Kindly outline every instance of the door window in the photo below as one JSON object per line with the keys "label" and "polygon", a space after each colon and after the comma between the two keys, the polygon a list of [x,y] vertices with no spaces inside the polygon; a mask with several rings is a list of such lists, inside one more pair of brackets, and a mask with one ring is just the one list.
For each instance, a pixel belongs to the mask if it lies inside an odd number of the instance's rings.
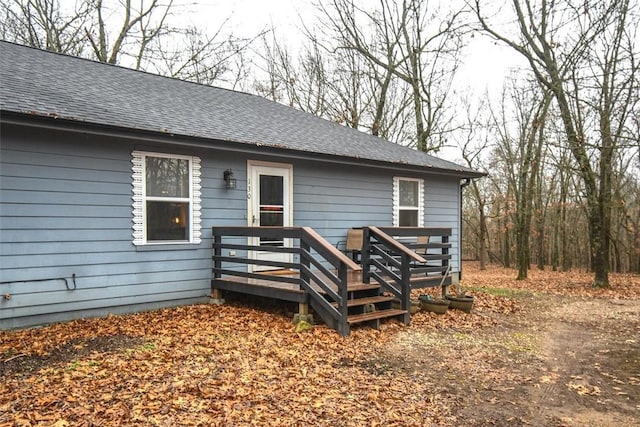
{"label": "door window", "polygon": [[[284,226],[284,180],[283,176],[265,175],[259,174],[259,206],[260,226]],[[260,245],[283,246],[283,240],[275,240],[268,238],[261,238]]]}

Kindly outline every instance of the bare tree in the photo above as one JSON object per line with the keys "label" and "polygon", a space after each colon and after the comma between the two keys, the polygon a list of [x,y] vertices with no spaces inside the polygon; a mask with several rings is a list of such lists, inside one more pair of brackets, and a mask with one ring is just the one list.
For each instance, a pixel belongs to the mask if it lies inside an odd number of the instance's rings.
{"label": "bare tree", "polygon": [[434,7],[425,0],[404,0],[400,2],[381,0],[376,9],[366,9],[357,5],[353,0],[334,0],[329,4],[320,6],[323,17],[323,25],[328,28],[335,42],[336,49],[352,50],[368,60],[372,69],[378,69],[377,73],[382,76],[382,90],[392,78],[398,79],[406,85],[411,104],[415,129],[414,138],[415,146],[422,151],[438,150],[445,141],[450,119],[446,101],[451,88],[452,79],[458,65],[458,54],[462,44],[460,26],[461,11],[445,12]]}
{"label": "bare tree", "polygon": [[6,0],[0,3],[0,38],[21,44],[57,52],[78,56],[83,54],[88,44],[84,33],[86,24],[90,21],[91,8],[89,2],[78,2],[74,7],[63,11],[58,0]]}
{"label": "bare tree", "polygon": [[[637,94],[636,65],[629,66],[629,55],[637,49],[629,32],[630,0],[613,0],[606,2],[565,2],[522,0],[512,0],[511,9],[517,31],[514,35],[492,23],[481,0],[475,0],[473,7],[482,31],[519,52],[527,61],[531,70],[540,84],[553,94],[563,124],[567,145],[577,164],[577,171],[584,185],[588,219],[592,266],[595,275],[594,286],[608,286],[611,225],[611,190],[612,160],[624,135],[624,124],[628,121],[629,105],[626,101],[633,94]],[[589,127],[588,117],[593,117],[593,107],[596,107],[599,124],[599,133]],[[598,106],[588,102],[589,95],[600,93]],[[592,65],[595,57],[602,59],[598,72]]]}
{"label": "bare tree", "polygon": [[0,34],[4,39],[57,52],[86,57],[107,63],[122,65],[207,84],[223,82],[233,87],[247,76],[244,54],[255,38],[240,39],[224,32],[228,21],[224,20],[212,36],[194,27],[171,26],[172,17],[179,9],[172,0],[78,0],[73,8],[59,0],[5,0],[0,5]]}
{"label": "bare tree", "polygon": [[[463,98],[462,103],[465,112],[464,121],[457,134],[459,138],[458,143],[464,161],[468,167],[480,170],[485,168],[483,164],[485,151],[493,144],[492,127],[490,120],[486,115],[486,105],[483,101],[474,106],[472,101],[468,98]],[[487,182],[490,178],[482,180],[471,180],[465,192],[464,203],[475,208],[468,214],[463,216],[465,227],[463,231],[463,241],[475,241],[476,256],[479,261],[481,271],[487,268],[489,250],[487,246],[488,242],[487,207],[489,195]]]}
{"label": "bare tree", "polygon": [[403,112],[409,107],[404,92],[390,73],[378,67],[373,67],[369,61],[353,50],[334,49],[309,30],[306,31],[307,38],[298,52],[294,54],[292,48],[276,36],[276,32],[272,29],[271,33],[262,36],[261,48],[257,50],[261,72],[256,81],[254,89],[261,95],[350,127],[368,131],[375,135],[389,139],[406,135],[406,125]]}
{"label": "bare tree", "polygon": [[502,98],[498,103],[498,111],[491,110],[498,138],[495,152],[503,161],[507,180],[515,200],[515,207],[513,213],[515,226],[517,279],[521,280],[526,278],[530,262],[530,233],[533,219],[534,203],[542,159],[545,136],[544,132],[545,122],[551,99],[550,92],[539,90],[536,83],[532,83],[528,87],[518,88],[512,79],[510,88],[505,88]]}
{"label": "bare tree", "polygon": [[[85,32],[96,59],[101,62],[114,64],[118,63],[118,56],[124,53],[128,53],[134,57],[137,70],[146,52],[146,47],[157,37],[167,30],[165,22],[171,9],[173,0],[166,4],[161,4],[159,0],[141,1],[138,8],[132,5],[131,0],[125,0],[115,7],[110,8],[104,5],[102,0],[96,0],[92,4],[92,15],[94,19],[90,26],[85,26]],[[104,14],[111,15],[111,19],[115,19],[114,14],[122,15],[121,23],[118,25],[119,29],[111,34],[109,30],[113,28],[107,24],[108,17]],[[127,44],[133,44],[131,50],[127,49]],[[111,44],[110,39],[114,40]]]}
{"label": "bare tree", "polygon": [[[305,43],[298,55],[294,54],[290,46],[278,39],[276,33],[273,29],[268,33],[261,35],[261,47],[257,53],[258,57],[261,59],[263,79],[258,79],[254,85],[254,89],[259,94],[271,99],[316,115],[339,121],[334,111],[329,111],[332,107],[327,99],[332,83],[330,76],[331,61],[317,44],[310,42]],[[339,110],[338,106],[333,108]]]}
{"label": "bare tree", "polygon": [[216,84],[235,89],[239,86],[246,85],[249,78],[251,64],[247,56],[251,47],[263,33],[247,38],[239,38],[224,32],[229,20],[224,20],[212,34],[207,33],[200,29],[192,26],[185,28],[175,28],[170,30],[171,36],[160,37],[152,42],[148,47],[145,55],[142,59],[141,69],[155,72],[160,74],[208,85]]}

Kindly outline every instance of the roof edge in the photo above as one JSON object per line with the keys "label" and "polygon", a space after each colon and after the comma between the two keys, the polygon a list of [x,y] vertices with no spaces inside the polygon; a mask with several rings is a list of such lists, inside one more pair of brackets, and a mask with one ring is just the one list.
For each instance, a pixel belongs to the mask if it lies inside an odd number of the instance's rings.
{"label": "roof edge", "polygon": [[468,178],[472,179],[481,178],[489,174],[473,170],[467,171],[443,168],[430,167],[401,163],[322,153],[279,147],[267,144],[220,140],[180,134],[165,133],[127,127],[122,127],[91,122],[74,120],[52,116],[7,110],[0,110],[0,123],[5,123],[37,128],[46,128],[81,133],[90,133],[100,135],[116,136],[125,139],[141,140],[148,142],[205,149],[223,149],[232,151],[310,160],[321,160],[332,163],[374,167],[379,169],[398,170],[417,173],[426,173],[463,179]]}

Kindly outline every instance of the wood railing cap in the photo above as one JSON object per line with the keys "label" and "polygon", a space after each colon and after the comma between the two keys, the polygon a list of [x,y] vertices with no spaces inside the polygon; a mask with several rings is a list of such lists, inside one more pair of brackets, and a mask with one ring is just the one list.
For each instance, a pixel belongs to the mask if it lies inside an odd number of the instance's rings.
{"label": "wood railing cap", "polygon": [[350,269],[356,271],[362,270],[362,267],[356,263],[332,245],[311,227],[302,227],[303,231],[316,241],[322,248],[330,254],[340,262],[344,264]]}
{"label": "wood railing cap", "polygon": [[371,226],[367,228],[369,228],[375,235],[386,243],[386,244],[395,249],[399,252],[405,254],[415,261],[426,264],[427,260],[418,254],[383,231],[379,227]]}

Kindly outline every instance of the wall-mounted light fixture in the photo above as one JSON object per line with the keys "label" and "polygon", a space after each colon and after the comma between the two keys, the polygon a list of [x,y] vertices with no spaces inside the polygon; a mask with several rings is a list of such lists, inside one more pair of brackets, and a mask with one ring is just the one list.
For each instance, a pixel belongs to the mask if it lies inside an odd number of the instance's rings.
{"label": "wall-mounted light fixture", "polygon": [[226,189],[235,189],[236,187],[237,182],[235,178],[234,177],[232,169],[228,169],[224,171],[224,177],[225,185]]}

